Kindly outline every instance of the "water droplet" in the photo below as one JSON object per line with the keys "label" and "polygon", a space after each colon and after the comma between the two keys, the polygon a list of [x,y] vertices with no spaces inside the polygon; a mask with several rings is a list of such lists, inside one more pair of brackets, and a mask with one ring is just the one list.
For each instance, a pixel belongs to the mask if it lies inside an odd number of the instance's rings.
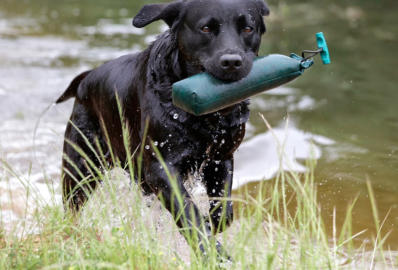
{"label": "water droplet", "polygon": [[172,137],[172,134],[167,135],[170,137]]}
{"label": "water droplet", "polygon": [[216,173],[218,171],[218,167],[216,167],[215,170]]}
{"label": "water droplet", "polygon": [[221,142],[221,144],[225,144],[225,139],[222,139]]}
{"label": "water droplet", "polygon": [[214,194],[216,192],[215,189],[212,189],[212,193]]}
{"label": "water droplet", "polygon": [[213,139],[215,140],[212,142],[217,143],[217,139]]}
{"label": "water droplet", "polygon": [[219,165],[221,162],[221,160],[216,160],[214,161],[216,165]]}
{"label": "water droplet", "polygon": [[149,144],[148,146],[147,144],[145,147],[146,150],[149,150],[150,148]]}
{"label": "water droplet", "polygon": [[173,116],[174,119],[178,119],[179,116],[176,112]]}
{"label": "water droplet", "polygon": [[225,128],[224,130],[223,128],[221,131],[222,134],[225,134],[226,132]]}
{"label": "water droplet", "polygon": [[155,146],[158,146],[158,142],[156,140],[154,143]]}
{"label": "water droplet", "polygon": [[165,142],[161,142],[160,145],[161,149],[165,144]]}

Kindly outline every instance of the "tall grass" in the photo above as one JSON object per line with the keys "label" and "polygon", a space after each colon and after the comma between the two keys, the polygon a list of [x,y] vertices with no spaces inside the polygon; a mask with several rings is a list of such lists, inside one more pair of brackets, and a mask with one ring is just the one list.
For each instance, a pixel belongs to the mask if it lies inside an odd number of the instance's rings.
{"label": "tall grass", "polygon": [[[209,245],[206,258],[192,250],[169,214],[154,196],[143,196],[134,179],[134,174],[140,170],[134,167],[134,156],[137,160],[140,168],[140,156],[144,150],[144,143],[134,153],[130,153],[128,128],[124,126],[123,136],[129,158],[127,164],[120,164],[111,152],[112,157],[118,166],[111,171],[92,168],[93,174],[99,176],[94,180],[101,182],[99,187],[78,217],[68,213],[64,213],[62,205],[54,203],[42,205],[28,217],[32,222],[21,222],[15,226],[34,226],[39,229],[37,233],[20,234],[15,231],[5,232],[0,226],[0,269],[211,269],[391,269],[397,266],[396,253],[382,249],[384,238],[380,233],[383,223],[379,219],[371,185],[368,184],[369,195],[376,226],[379,232],[373,240],[373,250],[369,251],[362,246],[354,245],[354,241],[361,232],[354,233],[351,226],[352,212],[355,202],[347,206],[346,219],[338,233],[334,222],[332,237],[327,235],[317,198],[317,191],[314,177],[315,161],[307,161],[308,172],[303,174],[281,171],[272,181],[272,185],[260,183],[256,195],[242,188],[240,193],[232,198],[235,206],[235,216],[239,217],[228,230],[217,236],[234,260],[228,263],[219,263],[214,246]],[[194,196],[203,212],[207,211],[206,196]],[[97,145],[90,145],[90,149],[106,164],[101,148]],[[88,164],[94,164],[82,150],[75,146],[87,160]],[[153,144],[157,157],[161,160],[160,154]],[[8,164],[2,164],[9,171],[13,170]],[[196,242],[188,236],[188,242]],[[40,194],[35,194],[36,197],[40,200]],[[291,205],[296,206],[293,212]],[[31,231],[29,227],[23,231]],[[162,164],[167,171],[166,164]],[[333,221],[337,220],[334,214]]]}

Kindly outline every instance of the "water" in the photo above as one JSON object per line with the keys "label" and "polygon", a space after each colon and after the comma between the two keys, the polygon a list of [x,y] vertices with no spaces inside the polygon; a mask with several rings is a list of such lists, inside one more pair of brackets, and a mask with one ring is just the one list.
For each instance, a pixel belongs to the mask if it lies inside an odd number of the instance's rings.
{"label": "water", "polygon": [[[364,237],[371,237],[373,220],[367,195],[366,180],[372,181],[381,218],[389,212],[383,232],[392,231],[387,243],[398,249],[398,106],[398,78],[396,73],[398,36],[396,29],[398,2],[390,0],[374,1],[369,0],[337,1],[270,1],[272,15],[267,20],[268,32],[264,38],[260,54],[277,53],[287,54],[315,47],[314,34],[323,30],[328,41],[333,65],[323,67],[320,60],[299,79],[285,87],[276,89],[252,99],[252,112],[245,142],[237,153],[234,188],[248,187],[255,192],[259,180],[272,178],[280,166],[288,170],[305,171],[304,160],[311,156],[318,160],[316,175],[320,199],[327,227],[331,227],[333,207],[336,207],[338,217],[343,217],[347,204],[359,195],[353,214],[354,232],[368,229]],[[143,48],[165,29],[165,25],[160,23],[151,24],[145,30],[131,27],[131,19],[145,1],[89,1],[1,0],[0,8],[0,156],[15,172],[2,168],[0,172],[0,214],[7,228],[26,214],[26,210],[34,207],[35,198],[26,199],[26,184],[48,198],[50,193],[55,193],[55,203],[59,203],[59,178],[63,134],[73,101],[52,107],[41,117],[42,112],[59,96],[73,77],[80,72],[98,65],[105,61]],[[277,142],[285,142],[284,151],[287,157],[281,166],[278,156],[281,152]],[[262,112],[274,129],[273,133],[269,131],[258,113]]]}

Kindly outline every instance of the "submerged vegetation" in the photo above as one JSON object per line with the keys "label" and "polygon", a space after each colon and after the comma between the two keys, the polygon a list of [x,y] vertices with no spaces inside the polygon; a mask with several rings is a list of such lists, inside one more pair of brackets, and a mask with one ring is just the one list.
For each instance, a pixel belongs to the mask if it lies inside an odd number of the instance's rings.
{"label": "submerged vegetation", "polygon": [[[48,203],[41,202],[40,193],[29,188],[29,180],[25,180],[26,192],[36,200],[38,207],[23,220],[15,224],[14,230],[5,230],[0,226],[0,269],[186,269],[385,269],[392,269],[398,265],[397,253],[386,249],[382,244],[388,235],[381,235],[383,220],[379,217],[371,185],[368,182],[368,191],[375,223],[379,233],[368,242],[358,243],[357,237],[363,232],[353,232],[351,225],[352,210],[355,206],[355,201],[347,206],[346,217],[342,228],[336,228],[336,214],[332,218],[334,224],[331,238],[326,230],[317,198],[317,190],[314,181],[315,161],[307,161],[308,172],[301,174],[280,171],[271,184],[260,184],[256,193],[243,190],[232,198],[234,203],[236,220],[229,229],[217,236],[234,260],[219,262],[214,244],[208,242],[206,256],[199,255],[192,250],[169,214],[154,196],[143,196],[134,180],[134,162],[130,158],[127,169],[122,167],[102,173],[98,168],[92,168],[100,177],[101,184],[78,217],[64,212],[61,204],[57,202],[58,191],[53,191],[53,199]],[[190,179],[186,184],[203,212],[208,211],[207,198],[199,192],[196,179]],[[94,146],[90,146],[91,150],[102,156],[101,150]],[[16,176],[11,167],[4,163],[3,167]],[[124,132],[126,149],[128,149],[128,134]],[[195,241],[188,236],[188,242]],[[283,149],[283,142],[279,147]]]}

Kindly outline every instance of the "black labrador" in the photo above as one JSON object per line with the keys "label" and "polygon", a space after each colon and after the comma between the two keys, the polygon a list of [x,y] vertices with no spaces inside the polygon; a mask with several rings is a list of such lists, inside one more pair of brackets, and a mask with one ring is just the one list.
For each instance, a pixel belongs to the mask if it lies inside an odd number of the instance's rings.
{"label": "black labrador", "polygon": [[[240,80],[250,72],[254,58],[258,55],[262,35],[266,30],[263,17],[270,12],[263,0],[186,0],[163,4],[145,5],[133,20],[133,26],[142,27],[161,19],[171,28],[162,34],[145,50],[139,53],[120,57],[77,76],[56,103],[75,97],[75,101],[72,114],[65,133],[63,168],[63,197],[65,207],[77,212],[87,199],[87,193],[95,188],[96,181],[91,181],[89,186],[78,185],[84,179],[95,178],[93,165],[100,168],[102,164],[87,143],[102,149],[103,153],[112,153],[122,164],[126,162],[126,150],[122,134],[122,128],[117,99],[120,104],[130,139],[131,154],[146,140],[142,156],[141,179],[137,179],[144,191],[154,193],[161,197],[165,206],[173,215],[178,226],[186,228],[192,234],[195,228],[205,228],[207,237],[222,230],[232,222],[233,215],[232,202],[225,202],[231,195],[233,172],[233,155],[245,135],[245,124],[249,117],[248,100],[217,112],[202,116],[194,116],[174,106],[171,97],[171,85],[175,82],[201,72],[207,72],[217,78],[227,82]],[[210,218],[201,216],[183,185],[184,178],[195,169],[200,171],[210,199]],[[176,176],[178,189],[182,197],[182,202],[176,199],[171,182],[152,149],[153,144],[157,147],[172,174]],[[211,225],[201,226],[204,220]],[[87,155],[79,154],[78,147]]]}

